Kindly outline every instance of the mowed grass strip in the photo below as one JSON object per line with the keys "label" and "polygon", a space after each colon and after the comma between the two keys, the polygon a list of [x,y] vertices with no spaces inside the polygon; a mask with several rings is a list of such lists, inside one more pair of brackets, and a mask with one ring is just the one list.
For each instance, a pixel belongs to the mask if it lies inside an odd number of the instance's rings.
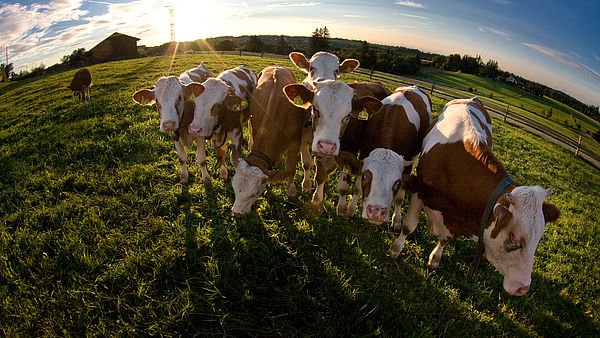
{"label": "mowed grass strip", "polygon": [[[512,297],[502,290],[502,278],[490,265],[481,268],[472,284],[464,279],[476,245],[463,238],[446,247],[440,269],[432,273],[425,269],[427,258],[437,241],[425,232],[425,215],[397,261],[384,256],[395,236],[387,227],[368,224],[358,217],[342,218],[335,216],[335,172],[330,175],[322,214],[316,215],[308,205],[310,194],[300,193],[298,198],[286,198],[284,185],[273,185],[257,202],[251,215],[236,219],[230,214],[234,196],[229,182],[220,182],[214,150],[210,148],[208,166],[214,183],[203,184],[193,154],[189,154],[190,185],[178,184],[179,164],[168,136],[158,131],[158,115],[154,109],[137,105],[130,98],[135,89],[150,88],[160,75],[175,74],[204,62],[215,73],[244,63],[257,73],[267,65],[278,64],[294,69],[288,60],[232,56],[176,55],[171,66],[171,57],[156,57],[123,61],[90,66],[94,79],[91,104],[79,106],[66,88],[75,70],[0,86],[0,330],[6,336],[63,335],[283,335],[287,336],[414,335],[598,335],[599,321],[599,222],[598,197],[600,177],[597,169],[547,140],[493,118],[496,153],[519,184],[538,184],[555,191],[549,199],[563,212],[558,222],[548,225],[537,252],[531,292],[522,297]],[[439,114],[445,102],[433,97],[435,115]],[[344,80],[367,80],[364,76],[349,75]],[[295,179],[300,184],[300,170]]]}

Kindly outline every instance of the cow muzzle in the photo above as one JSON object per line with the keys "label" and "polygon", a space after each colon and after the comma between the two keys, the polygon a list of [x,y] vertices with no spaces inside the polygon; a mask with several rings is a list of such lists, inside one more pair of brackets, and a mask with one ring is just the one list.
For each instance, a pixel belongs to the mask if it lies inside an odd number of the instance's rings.
{"label": "cow muzzle", "polygon": [[317,149],[314,151],[322,155],[330,156],[334,156],[338,155],[338,151],[336,143],[326,140],[319,140],[317,143]]}
{"label": "cow muzzle", "polygon": [[203,131],[203,128],[191,125],[188,128],[188,133],[193,136],[204,136],[202,135]]}
{"label": "cow muzzle", "polygon": [[167,132],[174,131],[176,128],[177,130],[177,123],[176,121],[172,121],[166,120],[168,121],[164,121],[161,123],[160,130],[163,131]]}
{"label": "cow muzzle", "polygon": [[389,214],[388,208],[383,206],[374,205],[368,204],[366,207],[366,218],[369,222],[377,224],[381,224],[383,222],[387,221]]}

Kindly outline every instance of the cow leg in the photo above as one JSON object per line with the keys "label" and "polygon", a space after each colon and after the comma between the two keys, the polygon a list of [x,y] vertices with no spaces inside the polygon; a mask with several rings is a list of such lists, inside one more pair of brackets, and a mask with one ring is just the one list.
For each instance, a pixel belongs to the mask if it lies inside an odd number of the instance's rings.
{"label": "cow leg", "polygon": [[237,168],[238,161],[241,159],[241,148],[242,132],[241,127],[240,129],[236,129],[231,132],[228,136],[230,136],[231,142],[230,160],[234,168]]}
{"label": "cow leg", "polygon": [[[324,185],[327,179],[327,175],[329,171],[328,165],[332,165],[331,161],[327,158],[315,157],[315,161],[316,169],[315,176],[316,188],[314,193],[312,197],[311,203],[316,207],[320,205],[323,201],[324,189]],[[335,164],[335,162],[332,163]]]}
{"label": "cow leg", "polygon": [[178,158],[181,165],[180,181],[183,185],[188,183],[188,170],[186,165],[187,159],[187,153],[184,146],[181,142],[174,142],[175,147],[177,151]]}
{"label": "cow leg", "polygon": [[90,87],[87,87],[85,90],[85,92],[87,96],[87,102],[91,101],[90,91]]}
{"label": "cow leg", "polygon": [[219,176],[223,181],[227,180],[228,176],[228,171],[226,165],[226,153],[227,141],[224,145],[216,149],[217,156],[220,166],[219,172]]}
{"label": "cow leg", "polygon": [[305,140],[304,133],[300,147],[301,155],[301,159],[303,170],[303,175],[304,173],[302,184],[302,190],[305,192],[309,192],[312,186],[312,182],[310,176],[310,170],[312,166],[312,157],[310,153],[310,142],[307,140]]}
{"label": "cow leg", "polygon": [[339,197],[337,206],[336,210],[338,216],[346,216],[347,201],[347,197],[350,187],[351,179],[350,175],[342,171],[338,178],[337,185],[337,189]]}
{"label": "cow leg", "polygon": [[449,241],[450,240],[442,240],[440,239],[437,244],[433,251],[431,252],[427,266],[428,270],[434,270],[438,268],[442,257],[442,253],[444,248]]}
{"label": "cow leg", "polygon": [[289,173],[287,186],[287,190],[286,192],[288,197],[296,197],[296,187],[294,181],[294,177],[299,149],[300,143],[294,143],[288,148],[287,153],[285,164],[285,172]]}
{"label": "cow leg", "polygon": [[411,195],[411,199],[409,205],[406,218],[404,224],[402,225],[402,229],[401,233],[397,239],[393,243],[391,247],[388,251],[388,254],[391,258],[396,259],[402,250],[403,248],[406,237],[413,232],[416,228],[418,223],[419,213],[423,205],[423,203],[416,193]]}
{"label": "cow leg", "polygon": [[358,201],[360,197],[362,194],[362,177],[363,176],[359,175],[356,180],[354,186],[354,193],[352,198],[350,202],[347,207],[347,215],[351,216],[352,214],[353,216],[356,211],[358,206]]}
{"label": "cow leg", "polygon": [[248,141],[248,149],[251,150],[252,150],[254,142],[253,137],[252,128],[252,124],[250,120],[248,120],[248,132],[249,136]]}
{"label": "cow leg", "polygon": [[202,180],[205,182],[210,182],[211,178],[207,170],[206,155],[205,149],[206,145],[206,142],[204,137],[197,137],[196,140],[197,148],[196,157],[197,161],[200,166],[201,170]]}
{"label": "cow leg", "polygon": [[402,213],[401,215],[402,210],[401,209],[402,203],[404,199],[405,193],[404,189],[400,188],[399,188],[394,200],[394,213],[392,217],[392,224],[391,224],[394,229],[400,231],[401,229]]}

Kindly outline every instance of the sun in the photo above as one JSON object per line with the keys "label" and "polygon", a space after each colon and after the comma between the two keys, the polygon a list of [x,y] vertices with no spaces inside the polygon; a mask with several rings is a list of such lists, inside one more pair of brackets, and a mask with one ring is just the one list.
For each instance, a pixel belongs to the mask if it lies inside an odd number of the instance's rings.
{"label": "sun", "polygon": [[225,26],[227,21],[233,14],[231,6],[222,5],[215,1],[192,1],[177,1],[171,6],[165,7],[166,14],[169,15],[169,22],[171,22],[171,16],[170,11],[173,11],[173,19],[176,41],[190,41],[207,37],[226,32]]}

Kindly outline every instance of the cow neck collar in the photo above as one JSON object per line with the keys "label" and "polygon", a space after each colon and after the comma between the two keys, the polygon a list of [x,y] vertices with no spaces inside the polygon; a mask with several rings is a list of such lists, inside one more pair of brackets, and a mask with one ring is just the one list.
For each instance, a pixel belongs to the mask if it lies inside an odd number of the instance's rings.
{"label": "cow neck collar", "polygon": [[488,200],[482,217],[480,223],[478,235],[478,240],[477,245],[476,254],[472,262],[467,276],[467,280],[470,281],[472,280],[477,269],[481,261],[483,253],[485,252],[485,249],[483,237],[485,228],[489,218],[492,212],[493,208],[501,194],[510,184],[514,183],[514,180],[509,175],[498,184],[490,196]]}
{"label": "cow neck collar", "polygon": [[263,162],[267,164],[267,169],[270,170],[272,169],[273,163],[272,159],[266,154],[262,152],[256,150],[252,150],[250,154],[247,156],[249,157],[253,156],[258,158],[262,160]]}

